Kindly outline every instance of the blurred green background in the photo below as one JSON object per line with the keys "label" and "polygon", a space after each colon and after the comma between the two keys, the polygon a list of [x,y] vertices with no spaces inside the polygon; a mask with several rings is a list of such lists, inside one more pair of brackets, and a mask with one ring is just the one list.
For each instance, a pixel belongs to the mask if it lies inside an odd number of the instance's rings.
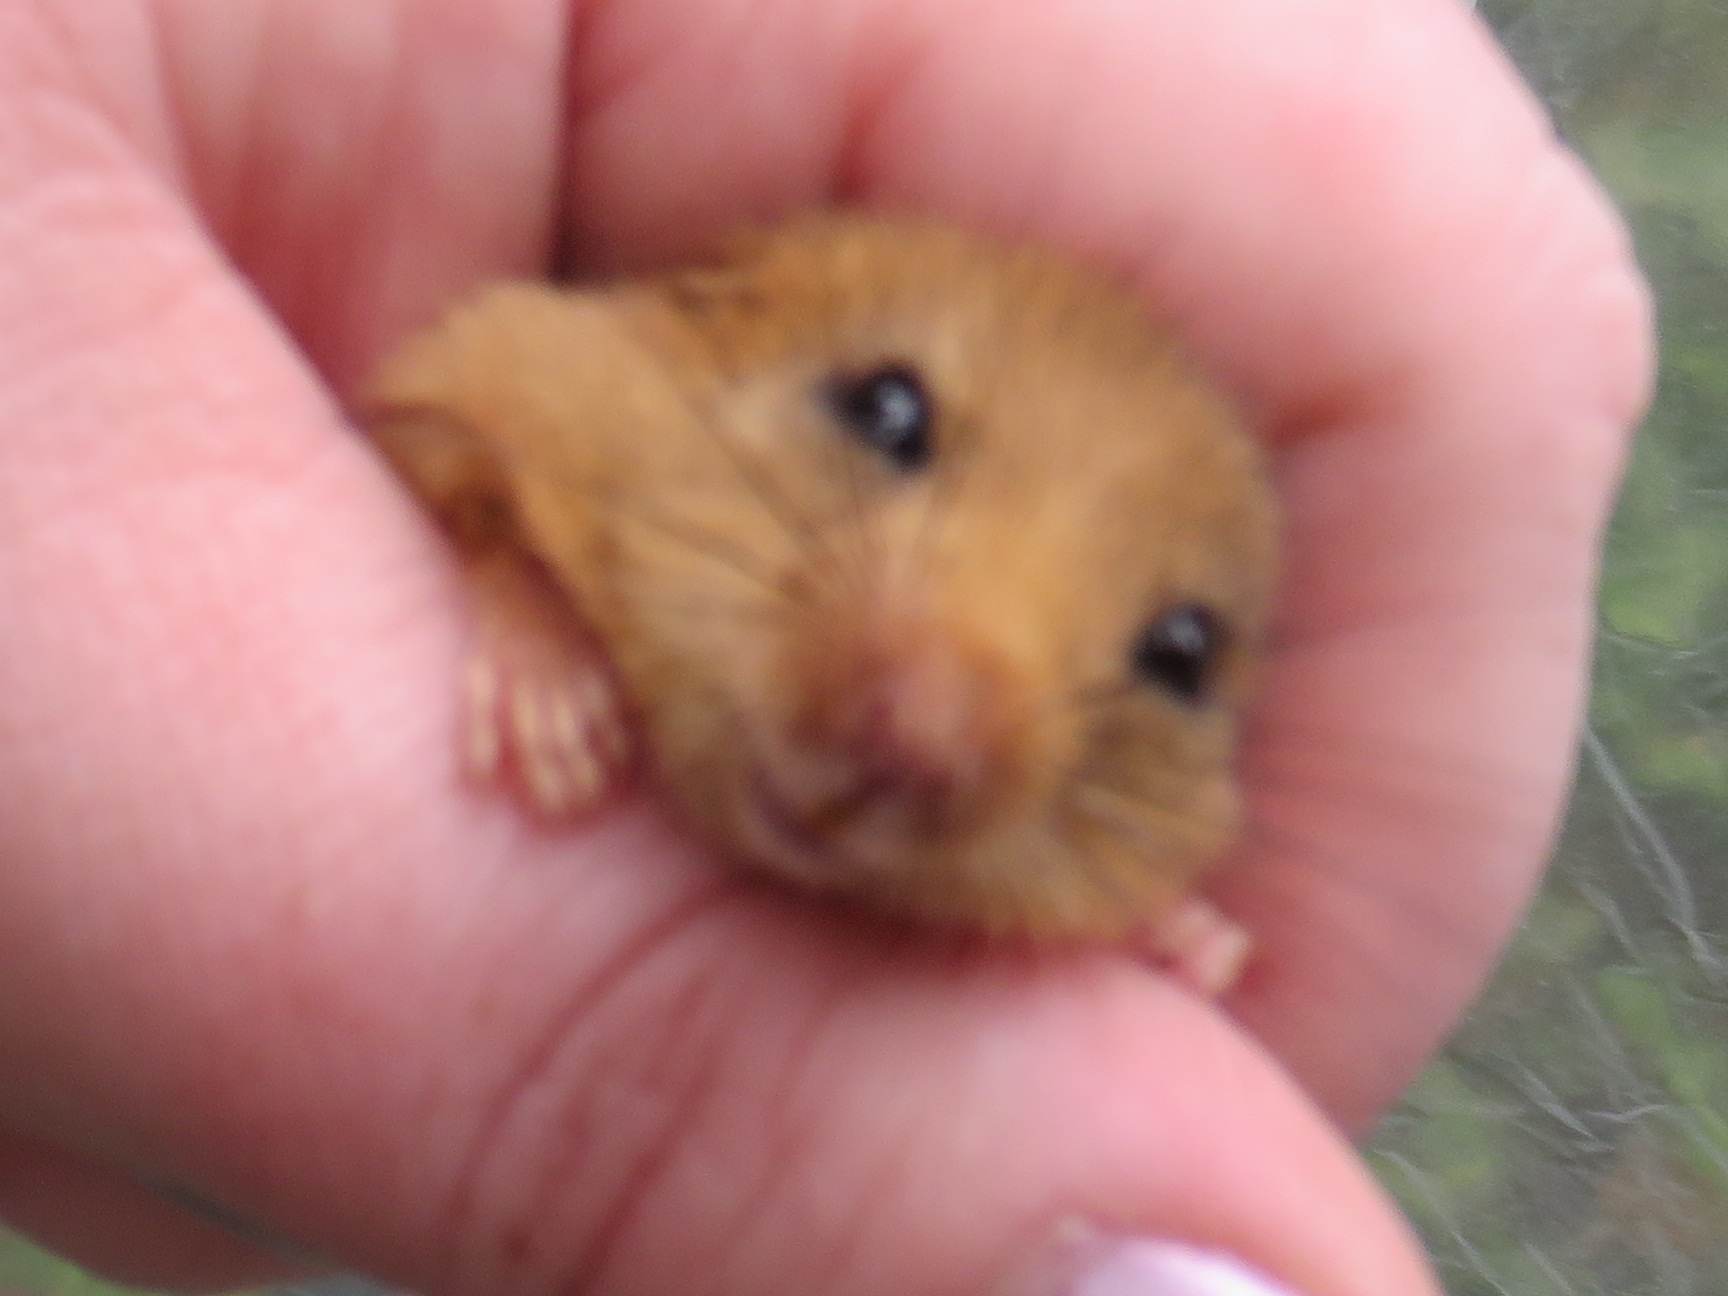
{"label": "blurred green background", "polygon": [[[1368,1155],[1425,1236],[1452,1296],[1721,1296],[1728,1291],[1728,5],[1721,0],[1488,0],[1478,6],[1627,212],[1661,304],[1664,362],[1660,390],[1614,523],[1601,602],[1597,675],[1578,788],[1552,877],[1494,984],[1457,1037],[1380,1131]],[[0,1289],[42,1294],[116,1292],[0,1235]]]}
{"label": "blurred green background", "polygon": [[1660,303],[1663,364],[1658,400],[1641,439],[1613,526],[1600,604],[1596,679],[1577,789],[1553,875],[1493,986],[1459,1035],[1382,1129],[1370,1152],[1375,1168],[1425,1234],[1451,1296],[1719,1296],[1728,1292],[1728,7],[1719,0],[1488,0],[1478,6],[1627,213]]}

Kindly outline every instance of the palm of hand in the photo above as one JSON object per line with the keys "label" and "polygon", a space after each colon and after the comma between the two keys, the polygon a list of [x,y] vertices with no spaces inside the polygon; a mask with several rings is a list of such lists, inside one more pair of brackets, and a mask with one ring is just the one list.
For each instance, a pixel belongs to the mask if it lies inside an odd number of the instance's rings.
{"label": "palm of hand", "polygon": [[[725,1289],[939,1289],[998,1267],[1032,1229],[1079,1211],[1230,1245],[1318,1291],[1392,1291],[1415,1280],[1368,1191],[1270,1061],[1280,1060],[1334,1118],[1360,1123],[1395,1092],[1473,988],[1531,885],[1563,785],[1586,653],[1594,537],[1645,374],[1643,302],[1612,223],[1453,13],[1338,13],[1293,32],[1251,3],[1133,16],[919,19],[840,5],[756,27],[713,4],[711,40],[678,33],[678,5],[596,6],[591,28],[554,3],[486,7],[447,1],[394,22],[363,6],[259,6],[258,30],[161,13],[158,72],[110,14],[69,35],[14,18],[0,183],[23,192],[0,318],[0,383],[6,391],[0,592],[22,614],[5,641],[0,854],[15,861],[0,932],[34,991],[0,994],[0,1036],[13,1041],[0,1122],[77,1183],[85,1155],[184,1181],[423,1283],[604,1275],[643,1291],[725,1257]],[[1065,240],[1119,259],[1269,415],[1292,525],[1289,600],[1250,764],[1256,836],[1221,891],[1266,949],[1261,972],[1218,1015],[1113,962],[1043,971],[941,961],[725,886],[641,813],[575,843],[535,837],[505,811],[450,796],[450,684],[460,633],[434,540],[345,425],[302,353],[342,392],[390,337],[469,281],[542,267],[555,244],[596,266],[667,255],[719,222],[832,197],[906,203]],[[88,1250],[77,1221],[5,1203],[0,1208]],[[1310,1194],[1342,1202],[1332,1234],[1302,1214]],[[331,1203],[332,1175],[349,1202],[391,1203],[384,1222]]]}

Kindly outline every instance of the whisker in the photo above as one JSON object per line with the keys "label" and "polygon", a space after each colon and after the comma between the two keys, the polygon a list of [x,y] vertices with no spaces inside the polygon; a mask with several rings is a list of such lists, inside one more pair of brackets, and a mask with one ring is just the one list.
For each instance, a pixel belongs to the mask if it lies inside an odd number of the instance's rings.
{"label": "whisker", "polygon": [[792,542],[803,544],[813,556],[826,555],[827,550],[811,519],[795,506],[761,469],[760,460],[746,452],[725,430],[723,423],[698,406],[694,396],[686,393],[682,396],[696,424],[713,442],[763,509]]}
{"label": "whisker", "polygon": [[830,458],[838,456],[846,490],[846,503],[849,508],[842,531],[855,532],[859,541],[853,555],[857,562],[849,570],[837,553],[835,567],[842,591],[851,596],[850,601],[862,601],[872,585],[870,572],[882,570],[883,561],[882,539],[866,507],[859,472],[859,457],[843,439],[837,436],[828,441]]}
{"label": "whisker", "polygon": [[1120,701],[1137,693],[1146,686],[1136,680],[1124,678],[1103,681],[1079,686],[1058,695],[1051,699],[1052,704],[1058,706],[1071,706],[1077,709],[1088,709]]}
{"label": "whisker", "polygon": [[[1324,874],[1411,915],[1420,929],[1468,948],[1476,931],[1473,925],[1459,920],[1442,906],[1418,898],[1418,889],[1371,885],[1367,868],[1338,868],[1343,856],[1258,818],[1248,824],[1238,842],[1237,849],[1271,851],[1295,858],[1325,860]],[[1155,834],[1167,832],[1180,843],[1192,839],[1180,817],[1117,789],[1094,785],[1090,790],[1101,798],[1087,805],[1077,801],[1076,810],[1154,855],[1168,845]]]}
{"label": "whisker", "polygon": [[1145,687],[1136,681],[1130,680],[1107,680],[1079,686],[1040,696],[1034,700],[1034,718],[1040,719],[1072,710],[1080,713],[1083,719],[1087,713],[1108,705],[1129,700]]}
{"label": "whisker", "polygon": [[[1081,844],[1081,851],[1089,866],[1086,875],[1091,885],[1106,896],[1112,908],[1118,911],[1125,911],[1150,902],[1152,898],[1144,889],[1132,887],[1119,861],[1103,847],[1087,841]],[[1145,855],[1137,854],[1132,862],[1143,869],[1151,867],[1151,862]]]}
{"label": "whisker", "polygon": [[726,430],[724,423],[699,401],[697,395],[680,384],[671,384],[670,388],[685,407],[693,423],[713,444],[726,459],[754,499],[794,545],[802,544],[815,560],[831,557],[809,517],[796,507],[763,471],[759,458],[746,452]]}
{"label": "whisker", "polygon": [[1184,844],[1205,840],[1209,835],[1195,828],[1187,818],[1139,793],[1094,780],[1082,780],[1075,784],[1070,802],[1071,808],[1094,819],[1116,824],[1126,831],[1131,831],[1147,844],[1163,845],[1153,839],[1146,826],[1151,822],[1168,838]]}
{"label": "whisker", "polygon": [[[1410,881],[1378,860],[1353,855],[1327,844],[1320,833],[1297,833],[1263,810],[1257,812],[1251,795],[1248,817],[1233,849],[1238,852],[1280,856],[1301,866],[1299,871],[1411,915],[1424,930],[1467,947],[1476,936],[1475,926],[1454,916],[1443,903],[1437,903],[1418,878]],[[1140,841],[1157,845],[1152,832],[1168,832],[1179,841],[1190,840],[1194,834],[1186,830],[1180,815],[1150,799],[1149,793],[1083,775],[1077,784],[1073,807],[1081,814],[1111,824]],[[1157,777],[1142,772],[1139,778]]]}
{"label": "whisker", "polygon": [[1150,799],[1163,794],[1168,798],[1166,804],[1179,803],[1192,794],[1193,780],[1191,775],[1150,765],[1134,771],[1136,784],[1132,786],[1106,778],[1081,765],[1076,778],[1077,785],[1093,788],[1123,801],[1148,800],[1156,807],[1159,803]]}
{"label": "whisker", "polygon": [[739,598],[727,598],[717,594],[707,597],[698,595],[681,598],[669,598],[657,595],[648,595],[638,600],[655,611],[684,616],[700,617],[710,622],[731,621],[735,623],[770,621],[780,613],[779,608],[765,601]]}
{"label": "whisker", "polygon": [[743,577],[766,592],[781,600],[789,600],[794,596],[777,578],[761,557],[741,547],[735,542],[689,519],[655,512],[634,506],[613,508],[614,517],[620,524],[637,526],[660,537],[677,543],[687,551],[708,559]]}
{"label": "whisker", "polygon": [[907,552],[905,580],[910,584],[926,576],[933,561],[942,529],[954,515],[967,462],[970,437],[975,433],[975,424],[966,419],[952,419],[953,434],[937,447],[932,478],[918,526]]}

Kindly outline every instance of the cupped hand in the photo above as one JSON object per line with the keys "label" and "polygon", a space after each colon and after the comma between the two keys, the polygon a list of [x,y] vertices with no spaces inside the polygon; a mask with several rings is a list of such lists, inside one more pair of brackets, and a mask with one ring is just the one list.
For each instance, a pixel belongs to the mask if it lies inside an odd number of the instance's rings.
{"label": "cupped hand", "polygon": [[[94,1266],[156,1284],[238,1283],[278,1262],[247,1230],[430,1292],[988,1293],[1040,1272],[1060,1292],[1066,1223],[1220,1249],[1310,1296],[1401,1296],[1434,1288],[1343,1138],[1394,1096],[1478,984],[1533,885],[1567,781],[1586,665],[1599,531],[1649,371],[1647,306],[1619,227],[1461,5],[1445,0],[1028,5],[839,0],[824,3],[272,0],[35,4],[0,9],[0,1047],[0,1214]],[[911,207],[1061,243],[1122,269],[1254,406],[1275,445],[1290,526],[1286,611],[1248,758],[1254,833],[1216,892],[1261,942],[1251,979],[1217,1008],[1116,957],[1039,964],[941,951],[737,881],[634,807],[581,834],[549,835],[459,784],[452,685],[463,630],[445,551],[342,415],[341,398],[385,344],[479,279],[660,261],[738,220],[829,201]]]}

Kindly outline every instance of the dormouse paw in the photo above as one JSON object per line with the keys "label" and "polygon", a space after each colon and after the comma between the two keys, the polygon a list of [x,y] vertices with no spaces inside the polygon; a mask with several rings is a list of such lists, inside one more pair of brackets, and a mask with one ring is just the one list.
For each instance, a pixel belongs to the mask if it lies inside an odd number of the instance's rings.
{"label": "dormouse paw", "polygon": [[474,572],[473,588],[477,603],[476,640],[466,667],[465,764],[470,776],[481,782],[514,785],[532,808],[547,819],[566,819],[595,810],[616,787],[629,761],[631,743],[604,661],[564,598],[543,575],[525,564],[496,562]]}
{"label": "dormouse paw", "polygon": [[1148,938],[1149,951],[1157,964],[1190,989],[1208,999],[1220,997],[1238,982],[1253,947],[1248,933],[1203,898],[1189,897],[1179,902],[1151,929]]}

